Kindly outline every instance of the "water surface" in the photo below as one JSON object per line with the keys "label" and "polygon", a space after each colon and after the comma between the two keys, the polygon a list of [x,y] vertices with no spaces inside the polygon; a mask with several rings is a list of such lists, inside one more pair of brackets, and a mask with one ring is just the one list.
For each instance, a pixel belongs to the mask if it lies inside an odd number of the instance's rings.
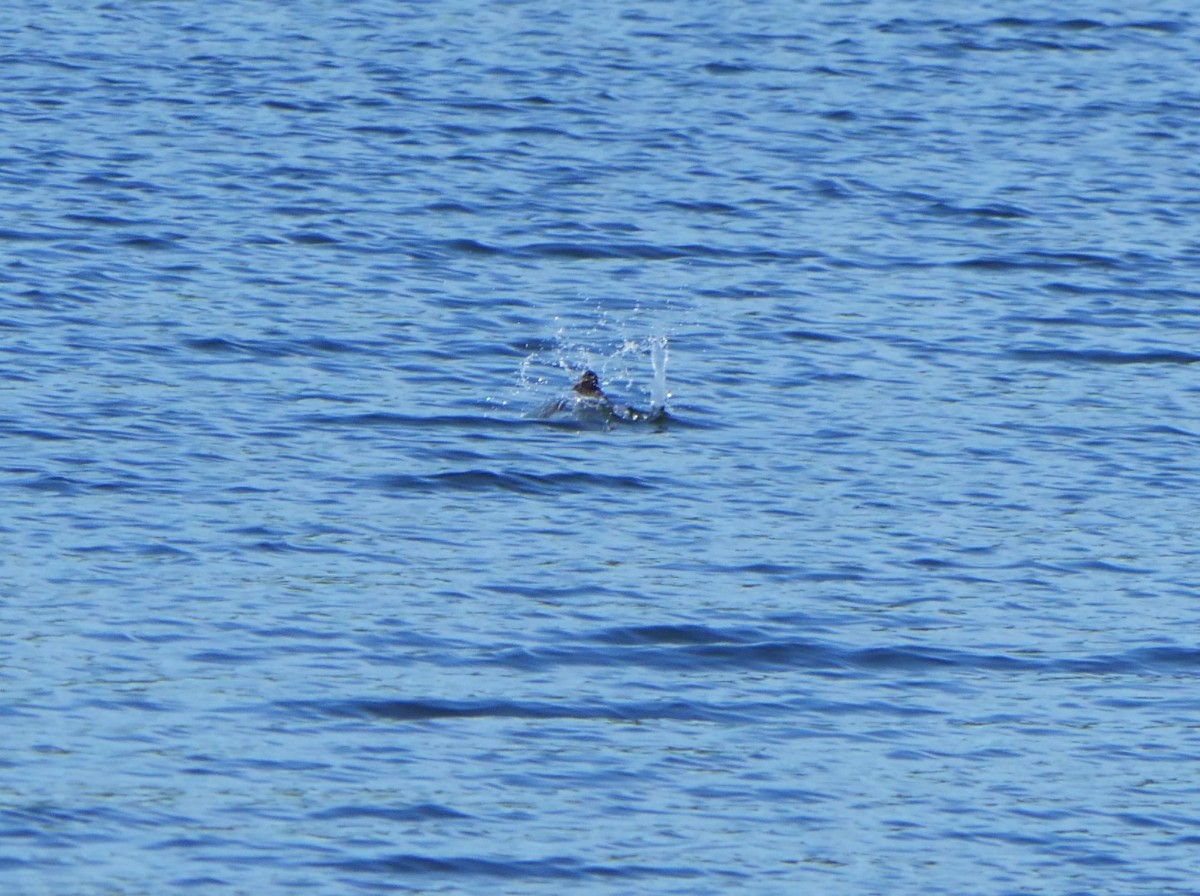
{"label": "water surface", "polygon": [[[897,2],[713,5],[294,3],[15,4],[0,29],[0,378],[0,715],[0,881],[9,894],[487,892],[1198,893],[1198,709],[1196,463],[1198,59],[1194,11],[1170,0],[1127,11],[1084,2],[1058,13],[1030,3],[926,8]],[[616,398],[644,408],[654,387],[651,347],[670,339],[666,426],[607,425],[534,413],[590,366]]]}

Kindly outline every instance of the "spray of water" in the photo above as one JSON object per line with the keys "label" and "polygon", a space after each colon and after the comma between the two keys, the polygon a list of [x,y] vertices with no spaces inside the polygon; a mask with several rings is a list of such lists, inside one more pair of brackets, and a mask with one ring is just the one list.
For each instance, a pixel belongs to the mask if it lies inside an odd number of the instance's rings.
{"label": "spray of water", "polygon": [[[574,406],[570,401],[564,402],[563,379],[552,372],[554,368],[565,371],[572,382],[587,369],[596,371],[615,403],[619,416],[631,421],[664,418],[670,394],[667,387],[668,339],[665,335],[643,338],[624,337],[619,342],[608,338],[605,342],[569,340],[565,331],[561,328],[552,340],[547,340],[521,362],[517,387],[527,398],[545,395],[532,415],[541,418],[552,416]],[[622,395],[632,395],[639,379],[643,382],[647,350],[651,359],[650,406],[649,411],[639,411],[620,403]]]}
{"label": "spray of water", "polygon": [[664,411],[668,396],[666,378],[667,363],[669,358],[668,341],[665,335],[651,339],[651,357],[653,372],[651,384],[651,402],[650,413],[654,415]]}

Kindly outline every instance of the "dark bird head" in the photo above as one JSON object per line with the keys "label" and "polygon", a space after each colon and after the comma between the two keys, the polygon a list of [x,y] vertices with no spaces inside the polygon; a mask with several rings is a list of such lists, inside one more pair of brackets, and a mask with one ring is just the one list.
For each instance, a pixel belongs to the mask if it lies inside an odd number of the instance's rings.
{"label": "dark bird head", "polygon": [[601,389],[597,375],[592,370],[585,370],[573,387],[573,390],[580,395],[586,397],[603,397],[604,393]]}

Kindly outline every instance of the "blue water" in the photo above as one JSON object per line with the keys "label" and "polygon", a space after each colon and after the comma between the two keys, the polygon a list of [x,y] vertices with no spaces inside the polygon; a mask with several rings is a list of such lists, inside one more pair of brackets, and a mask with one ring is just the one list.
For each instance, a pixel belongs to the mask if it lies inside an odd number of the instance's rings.
{"label": "blue water", "polygon": [[[0,27],[0,892],[7,894],[541,893],[1200,894],[1200,522],[1200,365],[1200,25],[1191,3],[1100,4],[706,3],[117,3],[13,2]],[[669,419],[647,425],[537,409],[565,398],[582,369],[595,369],[612,399],[643,408],[664,391]],[[656,387],[653,349],[666,338],[670,361]]]}

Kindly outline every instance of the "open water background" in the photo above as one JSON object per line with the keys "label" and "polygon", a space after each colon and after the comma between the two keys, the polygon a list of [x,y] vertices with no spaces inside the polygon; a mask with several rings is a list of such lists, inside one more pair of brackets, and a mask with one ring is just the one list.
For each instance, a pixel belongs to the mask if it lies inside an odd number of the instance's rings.
{"label": "open water background", "polygon": [[[0,883],[4,894],[531,893],[1200,893],[1200,425],[1200,26],[1192,2],[1101,3],[693,2],[41,2],[15,0],[0,23]],[[617,397],[646,404],[651,339],[670,338],[671,422],[661,428],[530,417],[591,364]]]}

